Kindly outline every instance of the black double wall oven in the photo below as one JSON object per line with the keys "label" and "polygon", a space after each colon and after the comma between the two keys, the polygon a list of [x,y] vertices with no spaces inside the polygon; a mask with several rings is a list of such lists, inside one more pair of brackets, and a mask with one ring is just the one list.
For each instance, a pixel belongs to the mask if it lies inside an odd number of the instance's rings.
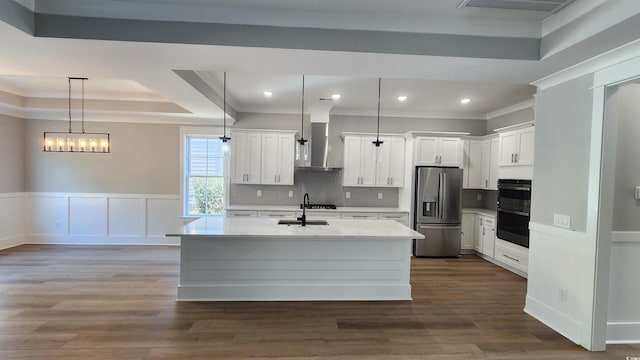
{"label": "black double wall oven", "polygon": [[529,246],[529,231],[528,226],[530,218],[531,190],[531,180],[509,179],[498,179],[498,186],[497,217],[497,238],[528,248]]}

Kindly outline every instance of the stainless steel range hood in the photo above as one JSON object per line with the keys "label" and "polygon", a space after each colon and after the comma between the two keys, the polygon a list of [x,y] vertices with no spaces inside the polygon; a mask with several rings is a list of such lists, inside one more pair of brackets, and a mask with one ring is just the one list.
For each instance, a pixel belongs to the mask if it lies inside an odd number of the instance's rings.
{"label": "stainless steel range hood", "polygon": [[310,163],[296,168],[297,170],[314,171],[336,171],[341,169],[329,163],[330,148],[329,141],[329,112],[332,106],[310,106],[311,133],[310,140]]}

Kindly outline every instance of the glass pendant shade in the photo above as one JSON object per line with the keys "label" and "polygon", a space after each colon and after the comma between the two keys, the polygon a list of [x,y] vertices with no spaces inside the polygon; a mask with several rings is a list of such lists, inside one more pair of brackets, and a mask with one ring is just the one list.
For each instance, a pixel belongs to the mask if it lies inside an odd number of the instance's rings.
{"label": "glass pendant shade", "polygon": [[309,144],[308,140],[302,139],[301,139],[297,141],[295,155],[295,160],[301,160],[305,161],[305,162],[309,160]]}

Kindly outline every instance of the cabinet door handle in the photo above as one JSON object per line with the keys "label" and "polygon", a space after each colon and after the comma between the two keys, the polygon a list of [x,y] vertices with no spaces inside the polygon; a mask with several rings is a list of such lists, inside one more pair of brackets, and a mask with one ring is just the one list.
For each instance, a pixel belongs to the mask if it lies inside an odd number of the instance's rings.
{"label": "cabinet door handle", "polygon": [[488,180],[485,180],[485,188],[488,188]]}
{"label": "cabinet door handle", "polygon": [[281,177],[282,176],[278,175],[278,183],[282,182],[281,181]]}
{"label": "cabinet door handle", "polygon": [[483,226],[483,230],[482,234],[484,237],[485,233],[485,229]]}
{"label": "cabinet door handle", "polygon": [[441,164],[442,162],[442,157],[440,154],[439,157],[438,163]]}
{"label": "cabinet door handle", "polygon": [[505,254],[503,254],[503,256],[511,260],[518,262],[520,262],[520,260],[512,257]]}
{"label": "cabinet door handle", "polygon": [[517,163],[519,160],[519,155],[517,152],[515,155],[515,162]]}

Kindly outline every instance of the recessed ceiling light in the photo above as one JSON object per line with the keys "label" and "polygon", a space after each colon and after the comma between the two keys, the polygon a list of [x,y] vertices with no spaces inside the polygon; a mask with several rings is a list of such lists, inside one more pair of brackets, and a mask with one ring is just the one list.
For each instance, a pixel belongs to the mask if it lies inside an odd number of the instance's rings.
{"label": "recessed ceiling light", "polygon": [[471,99],[469,98],[464,98],[460,100],[460,103],[465,104],[466,104],[470,103]]}
{"label": "recessed ceiling light", "polygon": [[273,92],[269,91],[264,91],[264,95],[267,97],[271,97],[273,94]]}
{"label": "recessed ceiling light", "polygon": [[402,96],[398,96],[398,100],[401,102],[402,102],[406,101],[408,97],[403,95]]}
{"label": "recessed ceiling light", "polygon": [[337,100],[341,98],[341,95],[339,94],[332,94],[331,97],[333,100]]}

